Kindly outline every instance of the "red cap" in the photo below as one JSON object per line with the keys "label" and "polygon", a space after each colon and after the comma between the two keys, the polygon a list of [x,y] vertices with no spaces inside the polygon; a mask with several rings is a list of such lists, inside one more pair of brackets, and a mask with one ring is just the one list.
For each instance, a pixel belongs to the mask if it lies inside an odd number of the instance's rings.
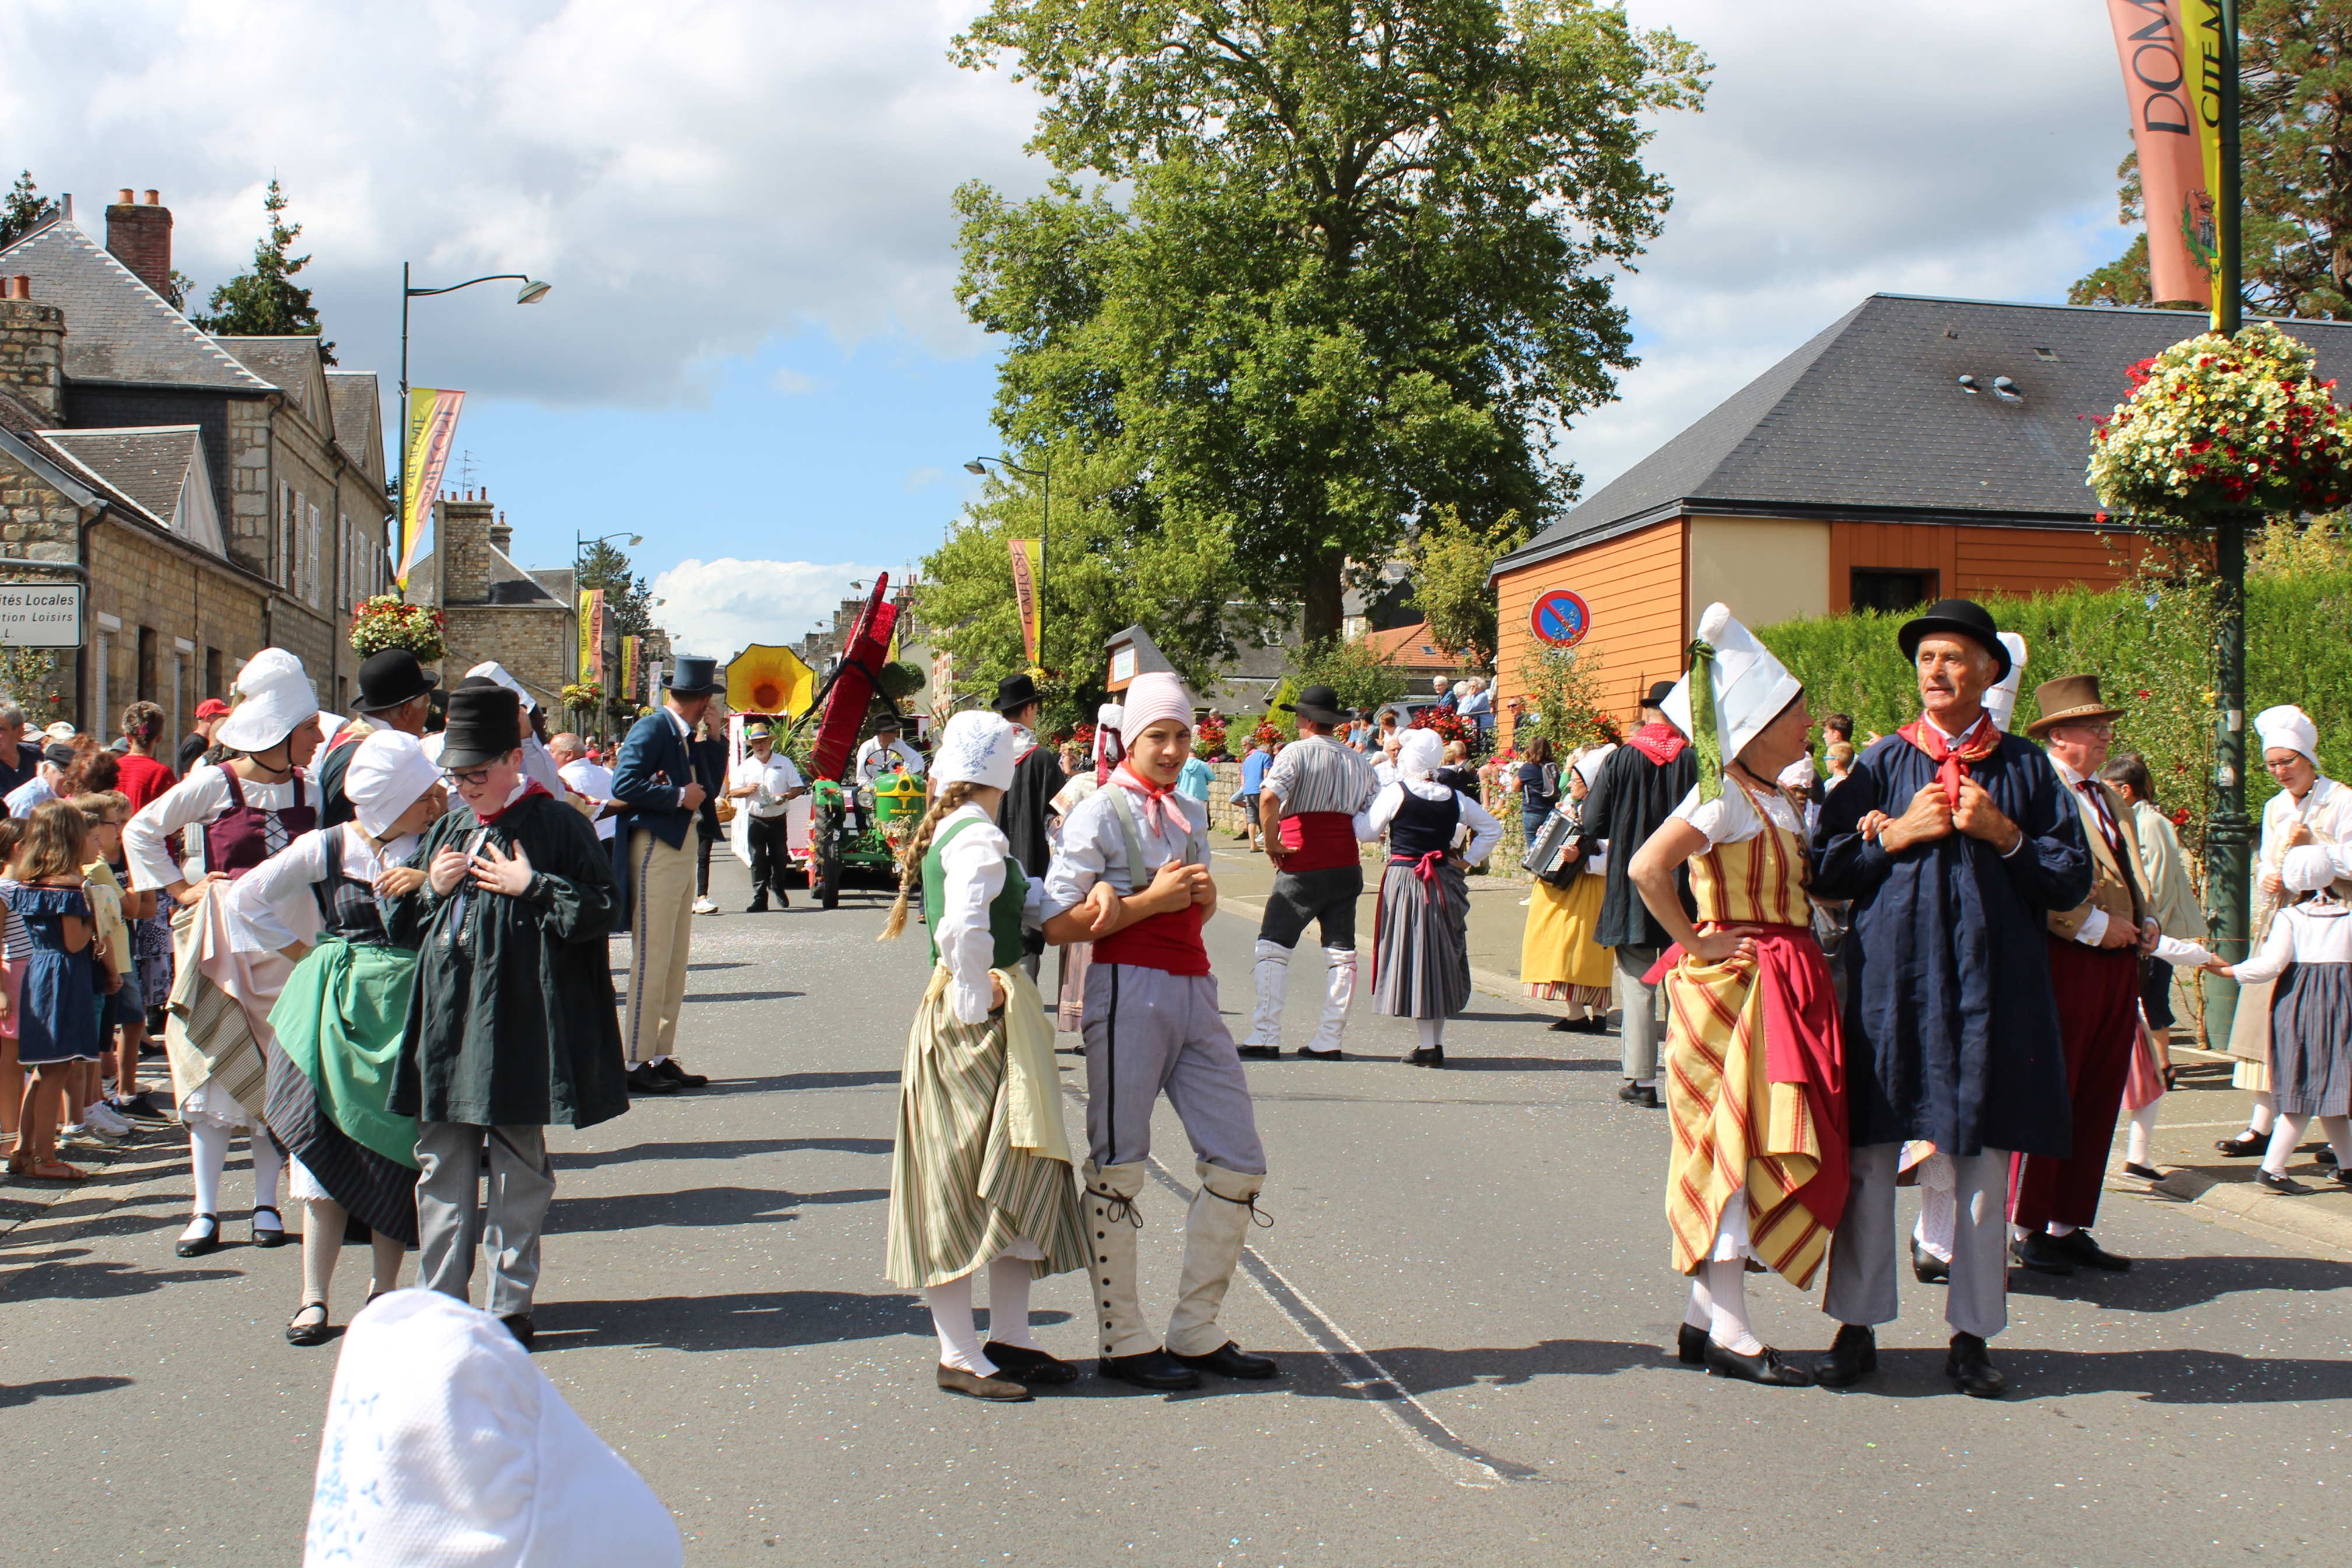
{"label": "red cap", "polygon": [[231,710],[229,704],[217,699],[206,699],[197,706],[195,715],[198,720],[211,719],[226,716]]}

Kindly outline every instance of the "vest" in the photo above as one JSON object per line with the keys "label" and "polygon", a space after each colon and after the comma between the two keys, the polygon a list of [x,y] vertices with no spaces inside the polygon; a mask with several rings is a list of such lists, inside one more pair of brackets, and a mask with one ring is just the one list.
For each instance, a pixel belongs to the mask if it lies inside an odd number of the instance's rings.
{"label": "vest", "polygon": [[1417,860],[1431,853],[1449,849],[1460,824],[1459,800],[1451,793],[1442,801],[1426,800],[1408,788],[1402,790],[1402,799],[1389,826],[1391,858]]}
{"label": "vest", "polygon": [[[989,906],[989,926],[992,941],[992,967],[1008,970],[1020,963],[1024,955],[1023,937],[1023,916],[1028,879],[1019,863],[1007,854],[1004,886]],[[923,907],[930,939],[930,953],[935,967],[940,960],[935,937],[944,912],[944,871],[940,854],[946,845],[977,819],[967,817],[950,826],[927,849],[922,865]]]}
{"label": "vest", "polygon": [[1741,790],[1764,825],[1764,832],[1745,841],[1713,846],[1689,861],[1690,887],[1696,908],[1696,923],[1701,926],[1753,925],[1810,927],[1812,907],[1806,887],[1809,869],[1803,839],[1778,824],[1745,785],[1727,780]]}

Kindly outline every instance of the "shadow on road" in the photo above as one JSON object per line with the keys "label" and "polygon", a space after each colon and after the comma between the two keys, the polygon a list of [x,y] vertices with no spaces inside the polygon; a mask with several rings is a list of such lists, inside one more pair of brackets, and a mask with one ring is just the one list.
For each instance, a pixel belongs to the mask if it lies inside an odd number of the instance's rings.
{"label": "shadow on road", "polygon": [[[663,1346],[690,1352],[776,1349],[898,1336],[931,1337],[934,1329],[927,1309],[911,1294],[866,1295],[822,1289],[772,1292],[543,1303],[534,1309],[535,1342],[541,1351],[606,1345]],[[1066,1322],[1068,1314],[1039,1310],[1033,1319],[1039,1323]]]}
{"label": "shadow on road", "polygon": [[[2137,1394],[2144,1402],[2163,1405],[2233,1405],[2315,1402],[2352,1398],[2352,1360],[2249,1356],[2200,1349],[2102,1352],[2005,1349],[1996,1342],[1993,1357],[2010,1381],[2009,1403],[2031,1403],[2084,1394],[2116,1393]],[[1846,1394],[1903,1398],[1956,1394],[1943,1373],[1944,1350],[1888,1350],[1881,1346],[1879,1373]]]}
{"label": "shadow on road", "polygon": [[665,1192],[554,1199],[546,1227],[548,1234],[607,1230],[633,1230],[658,1225],[700,1228],[784,1222],[799,1216],[786,1211],[811,1205],[849,1204],[887,1201],[888,1189],[849,1189],[813,1194],[720,1185]]}
{"label": "shadow on road", "polygon": [[689,994],[683,1000],[688,1003],[732,1003],[771,1001],[800,998],[804,995],[803,992],[790,990],[769,991],[710,992],[697,992]]}
{"label": "shadow on road", "polygon": [[120,1261],[79,1264],[46,1264],[28,1268],[0,1288],[0,1295],[20,1299],[99,1300],[145,1294],[184,1282],[237,1278],[239,1270],[220,1268],[147,1270]]}
{"label": "shadow on road", "polygon": [[897,1084],[900,1074],[894,1069],[796,1073],[749,1079],[713,1079],[709,1089],[730,1093],[740,1093],[858,1088]]}
{"label": "shadow on road", "polygon": [[104,1392],[131,1385],[134,1380],[120,1375],[96,1375],[74,1378],[67,1378],[14,1386],[0,1385],[0,1409],[32,1404],[38,1400]]}
{"label": "shadow on road", "polygon": [[2017,1268],[2010,1272],[2011,1294],[2092,1302],[2107,1310],[2163,1313],[2215,1301],[2232,1294],[2258,1290],[2325,1291],[2352,1286],[2352,1264],[2297,1257],[2200,1256],[2184,1258],[2138,1257],[2127,1276],[2079,1272],[2070,1277],[2051,1277]]}
{"label": "shadow on road", "polygon": [[[1405,1393],[1417,1395],[1457,1387],[1524,1384],[1544,1377],[1607,1375],[1640,1367],[1662,1367],[1673,1364],[1672,1352],[1648,1342],[1549,1339],[1528,1346],[1450,1350],[1412,1346],[1378,1349],[1366,1352]],[[1287,1370],[1308,1374],[1291,1381],[1292,1391],[1304,1395],[1360,1399],[1392,1397],[1388,1384],[1372,1377],[1360,1377],[1334,1371],[1323,1357],[1284,1356]]]}
{"label": "shadow on road", "polygon": [[560,1156],[559,1169],[569,1171],[655,1160],[721,1159],[760,1154],[817,1151],[862,1154],[888,1154],[894,1146],[889,1138],[813,1137],[809,1138],[748,1139],[701,1142],[645,1143],[625,1148]]}

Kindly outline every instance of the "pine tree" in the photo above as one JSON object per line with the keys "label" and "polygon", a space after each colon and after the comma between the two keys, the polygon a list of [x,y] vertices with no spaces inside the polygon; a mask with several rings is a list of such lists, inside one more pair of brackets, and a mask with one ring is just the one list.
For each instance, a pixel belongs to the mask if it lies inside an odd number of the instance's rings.
{"label": "pine tree", "polygon": [[57,215],[57,205],[39,196],[37,186],[28,170],[19,174],[0,207],[0,248],[5,248],[46,224]]}
{"label": "pine tree", "polygon": [[[302,232],[300,224],[289,225],[282,216],[289,204],[278,181],[272,180],[264,199],[268,230],[257,245],[250,270],[215,289],[210,299],[210,312],[191,319],[204,331],[225,336],[320,336],[323,330],[309,289],[298,286],[292,279],[310,260],[310,255],[291,256],[291,246]],[[327,364],[336,363],[332,342],[321,341],[321,354]]]}

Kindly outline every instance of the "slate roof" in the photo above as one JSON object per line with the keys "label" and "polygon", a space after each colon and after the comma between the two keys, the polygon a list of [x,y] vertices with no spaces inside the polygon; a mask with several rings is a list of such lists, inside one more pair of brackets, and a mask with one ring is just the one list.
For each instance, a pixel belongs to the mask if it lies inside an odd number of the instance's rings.
{"label": "slate roof", "polygon": [[[1858,521],[1971,521],[2091,528],[2099,507],[2084,479],[2093,419],[2109,413],[2126,394],[2126,368],[2203,329],[2203,318],[2189,312],[2025,304],[1874,294],[1495,566],[1503,574],[1685,511],[1787,516],[1828,515]],[[2352,323],[2294,321],[2280,323],[2315,351],[2322,376],[2352,378]],[[2013,380],[2021,400],[1995,395],[1997,376]],[[1972,374],[1984,390],[1970,395],[1958,382]]]}
{"label": "slate roof", "polygon": [[351,459],[373,477],[382,478],[381,391],[376,373],[330,369],[325,373],[331,404],[334,439]]}
{"label": "slate roof", "polygon": [[[159,516],[104,476],[95,474],[53,441],[41,413],[5,390],[0,388],[0,452],[28,468],[47,483],[81,507],[102,501],[124,514],[168,530],[169,508]],[[0,553],[19,553],[12,548]]]}
{"label": "slate roof", "polygon": [[[261,380],[285,393],[289,402],[318,427],[328,431],[332,418],[331,410],[313,406],[314,379],[320,374],[319,339],[314,336],[215,336],[213,340]],[[70,332],[73,319],[68,315],[68,323]]]}
{"label": "slate roof", "polygon": [[177,510],[189,468],[198,453],[199,427],[189,426],[117,429],[51,429],[44,433],[48,440],[87,470],[113,486],[159,519],[170,520]]}
{"label": "slate roof", "polygon": [[257,394],[272,388],[169,304],[69,219],[59,218],[0,252],[0,275],[29,275],[33,300],[62,308],[67,324],[63,370],[69,380],[202,387]]}

